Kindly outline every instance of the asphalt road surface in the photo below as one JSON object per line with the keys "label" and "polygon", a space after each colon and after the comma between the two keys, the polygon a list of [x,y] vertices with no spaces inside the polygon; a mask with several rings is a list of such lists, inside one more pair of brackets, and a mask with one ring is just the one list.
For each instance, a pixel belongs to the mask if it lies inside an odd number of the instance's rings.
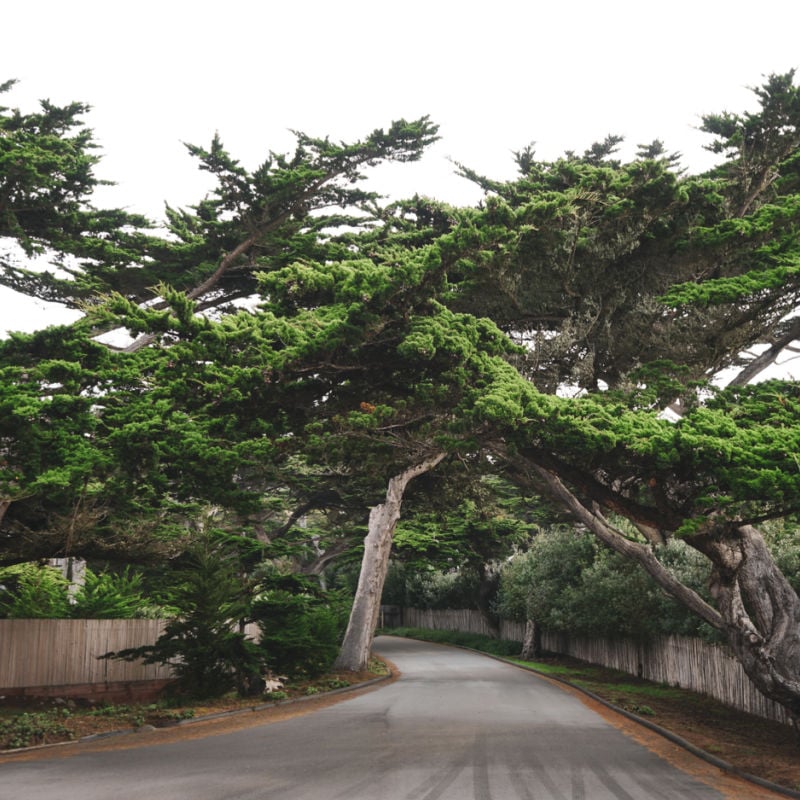
{"label": "asphalt road surface", "polygon": [[402,672],[400,680],[304,716],[185,741],[96,751],[83,745],[68,747],[62,754],[44,751],[34,760],[0,762],[0,799],[7,800],[413,800],[675,800],[724,798],[722,793],[675,767],[604,720],[572,694],[528,672],[471,652],[382,636],[375,648]]}

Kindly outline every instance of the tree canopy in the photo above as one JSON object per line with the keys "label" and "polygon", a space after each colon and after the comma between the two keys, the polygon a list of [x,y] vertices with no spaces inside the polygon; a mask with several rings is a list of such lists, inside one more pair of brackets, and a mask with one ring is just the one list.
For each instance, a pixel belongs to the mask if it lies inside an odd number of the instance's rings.
{"label": "tree canopy", "polygon": [[[3,380],[0,481],[4,559],[11,561],[110,542],[136,526],[163,533],[203,502],[224,506],[250,526],[275,487],[289,490],[300,508],[326,508],[345,497],[362,507],[390,545],[407,483],[431,470],[500,475],[567,513],[618,553],[641,564],[660,585],[725,636],[760,689],[800,715],[800,602],[756,529],[760,523],[798,513],[798,387],[782,380],[751,386],[746,382],[798,337],[800,92],[791,73],[770,76],[755,90],[759,111],[705,116],[702,123],[723,163],[702,175],[688,175],[657,140],[626,163],[616,158],[617,136],[549,162],[538,160],[532,145],[517,153],[518,178],[500,183],[460,166],[461,174],[484,188],[486,198],[475,208],[454,208],[420,197],[387,205],[357,187],[365,169],[383,160],[415,161],[438,133],[429,119],[397,122],[350,145],[298,134],[294,155],[272,154],[252,173],[231,158],[219,140],[188,150],[217,181],[215,194],[187,210],[166,209],[168,236],[158,237],[143,220],[91,209],[93,140],[78,120],[85,106],[57,109],[44,103],[40,115],[2,112],[1,234],[71,261],[65,279],[6,264],[5,285],[85,309],[84,319],[67,329],[14,337],[0,345]],[[707,559],[712,583],[711,599],[701,597],[661,559],[661,547],[677,536]],[[94,337],[116,326],[129,330],[134,343],[115,353]],[[739,370],[729,389],[718,391],[708,381],[727,367]],[[33,167],[49,159],[64,161],[61,171]]]}

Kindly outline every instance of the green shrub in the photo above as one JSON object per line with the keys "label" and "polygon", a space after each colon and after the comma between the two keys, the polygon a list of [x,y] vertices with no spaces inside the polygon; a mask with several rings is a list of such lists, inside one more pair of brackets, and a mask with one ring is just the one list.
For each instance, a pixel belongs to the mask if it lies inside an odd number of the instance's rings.
{"label": "green shrub", "polygon": [[270,669],[279,674],[317,676],[330,669],[336,657],[348,618],[350,601],[349,596],[340,591],[323,592],[298,576],[287,576],[282,581],[285,588],[274,588],[266,592],[254,603],[253,614],[261,631],[260,642]]}
{"label": "green shrub", "polygon": [[105,656],[133,660],[141,659],[146,663],[169,664],[177,679],[177,691],[191,697],[203,698],[220,696],[233,689],[242,695],[260,692],[262,684],[260,677],[264,671],[263,652],[237,628],[239,620],[246,619],[249,612],[248,600],[238,573],[238,565],[234,555],[210,538],[197,544],[196,549],[188,555],[183,569],[178,572],[170,600],[180,611],[179,616],[169,621],[155,644],[109,654]]}
{"label": "green shrub", "polygon": [[63,723],[63,719],[70,715],[67,708],[56,711],[29,713],[23,713],[6,720],[0,720],[0,749],[13,749],[45,744],[52,738],[59,738],[65,735],[73,739],[73,735]]}
{"label": "green shrub", "polygon": [[69,597],[70,583],[58,568],[32,563],[26,563],[0,569],[0,615],[12,618],[58,618],[119,619],[140,616],[149,605],[143,594],[142,577],[127,567],[120,573],[94,571],[89,568],[85,569],[84,584],[78,587],[73,597]]}
{"label": "green shrub", "polygon": [[[649,575],[635,563],[599,544],[591,535],[568,528],[555,528],[536,537],[527,551],[504,565],[495,610],[504,618],[521,621],[532,619],[548,630],[597,637],[624,637],[645,641],[657,635],[670,634],[709,637],[710,629],[676,601],[666,595]],[[659,551],[659,557],[680,580],[702,595],[707,595],[707,570],[701,562],[701,557],[680,542],[674,542]]]}
{"label": "green shrub", "polygon": [[4,587],[0,594],[0,616],[22,619],[45,618],[63,618],[71,616],[68,594],[69,583],[59,569],[34,563],[26,563],[0,569],[0,583]]}
{"label": "green shrub", "polygon": [[139,616],[142,608],[148,604],[143,596],[142,576],[126,567],[122,573],[117,574],[109,572],[97,573],[87,567],[85,574],[84,583],[75,594],[71,612],[73,618],[100,619],[125,619]]}

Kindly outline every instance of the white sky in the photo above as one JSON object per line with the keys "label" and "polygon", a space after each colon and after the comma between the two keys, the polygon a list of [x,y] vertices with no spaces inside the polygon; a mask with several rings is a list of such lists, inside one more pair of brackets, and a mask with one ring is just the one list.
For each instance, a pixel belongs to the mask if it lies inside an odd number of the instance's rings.
{"label": "white sky", "polygon": [[[580,152],[610,133],[625,135],[631,154],[636,145],[661,138],[669,150],[684,153],[684,165],[696,171],[712,163],[696,128],[702,113],[753,108],[754,97],[747,87],[760,84],[764,75],[800,67],[800,4],[787,0],[675,0],[666,4],[635,0],[499,0],[477,3],[466,0],[405,0],[400,4],[369,0],[307,0],[301,3],[237,0],[216,3],[181,0],[142,0],[126,3],[103,0],[40,0],[13,3],[4,11],[0,47],[0,82],[16,77],[20,82],[0,103],[32,112],[42,97],[60,105],[77,99],[94,107],[86,118],[104,152],[98,174],[119,184],[95,195],[97,205],[122,206],[160,219],[164,201],[180,207],[200,200],[208,185],[181,143],[208,144],[216,130],[231,153],[249,168],[258,165],[270,149],[284,153],[293,149],[292,128],[338,140],[359,138],[397,118],[430,115],[443,137],[420,163],[380,169],[371,187],[397,197],[418,192],[452,202],[471,203],[479,198],[474,188],[452,175],[451,157],[495,178],[513,175],[512,152],[535,140],[538,155],[548,160],[569,149]],[[30,330],[63,320],[63,314],[0,289],[0,330]]]}

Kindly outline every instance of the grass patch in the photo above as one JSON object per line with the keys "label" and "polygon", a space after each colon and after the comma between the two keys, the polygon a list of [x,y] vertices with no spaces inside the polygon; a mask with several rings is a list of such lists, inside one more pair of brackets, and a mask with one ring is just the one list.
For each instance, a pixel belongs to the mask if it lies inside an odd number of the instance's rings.
{"label": "grass patch", "polygon": [[417,639],[431,642],[461,646],[487,653],[506,657],[519,654],[522,643],[513,641],[494,639],[488,636],[454,631],[431,630],[414,628],[394,628],[380,632],[384,634]]}

